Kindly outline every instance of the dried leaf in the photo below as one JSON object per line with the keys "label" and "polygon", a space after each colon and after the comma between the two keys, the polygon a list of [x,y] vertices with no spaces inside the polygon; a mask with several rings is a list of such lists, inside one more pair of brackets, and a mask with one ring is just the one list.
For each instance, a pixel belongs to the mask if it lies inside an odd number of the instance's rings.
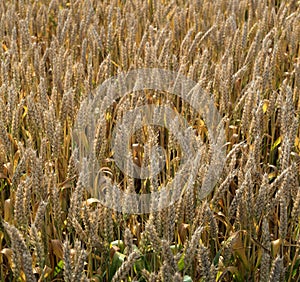
{"label": "dried leaf", "polygon": [[4,254],[6,257],[8,261],[10,268],[12,268],[12,263],[13,265],[12,261],[12,257],[13,253],[12,249],[8,248],[5,248],[1,250],[1,254]]}
{"label": "dried leaf", "polygon": [[4,206],[4,220],[9,223],[11,223],[11,222],[13,218],[13,206],[11,202],[11,199],[7,199],[6,201],[5,199]]}
{"label": "dried leaf", "polygon": [[272,253],[273,257],[276,257],[280,249],[282,242],[282,240],[280,239],[279,239],[272,241],[271,244]]}
{"label": "dried leaf", "polygon": [[51,240],[51,244],[53,252],[59,259],[63,259],[63,245],[60,240]]}

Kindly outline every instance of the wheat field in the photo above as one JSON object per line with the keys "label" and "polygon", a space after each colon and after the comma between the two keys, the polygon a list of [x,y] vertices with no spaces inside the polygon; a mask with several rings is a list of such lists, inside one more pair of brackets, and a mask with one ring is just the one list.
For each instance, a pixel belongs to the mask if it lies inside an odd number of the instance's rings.
{"label": "wheat field", "polygon": [[[300,130],[300,0],[282,0],[169,0],[0,0],[0,213],[0,281],[177,281],[238,281],[259,281],[263,282],[300,281]],[[209,165],[214,166],[206,120],[181,98],[170,93],[151,89],[128,93],[105,110],[105,118],[97,125],[95,137],[92,143],[101,172],[100,189],[109,189],[109,183],[114,183],[122,192],[140,194],[158,191],[178,174],[184,150],[171,132],[162,126],[143,126],[130,137],[131,157],[136,166],[157,161],[149,156],[149,147],[158,145],[164,149],[166,164],[157,175],[144,179],[134,179],[121,170],[114,160],[116,153],[110,146],[117,123],[129,111],[146,104],[159,105],[166,104],[185,119],[201,146],[201,166],[186,172],[186,176],[192,174],[195,180],[182,187],[184,191],[175,203],[150,213],[132,214],[109,208],[101,203],[87,188],[86,175],[73,136],[76,122],[81,123],[83,117],[78,114],[86,98],[95,96],[96,88],[111,77],[134,69],[157,68],[176,72],[194,81],[210,96],[222,119],[225,142],[225,164],[212,191],[204,198],[198,194]],[[126,197],[118,202],[125,206],[134,205]],[[119,135],[119,146],[126,146]],[[124,126],[119,129],[126,132],[128,127]]]}

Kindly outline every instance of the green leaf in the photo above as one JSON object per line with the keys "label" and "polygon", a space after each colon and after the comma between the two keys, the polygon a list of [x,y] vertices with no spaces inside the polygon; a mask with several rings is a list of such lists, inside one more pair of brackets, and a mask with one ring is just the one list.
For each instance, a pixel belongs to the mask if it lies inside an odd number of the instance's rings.
{"label": "green leaf", "polygon": [[54,270],[54,277],[56,276],[63,270],[64,264],[63,260],[60,260],[57,264],[57,265]]}
{"label": "green leaf", "polygon": [[271,152],[272,151],[277,147],[278,147],[279,144],[280,146],[281,140],[281,136],[279,136],[275,142],[273,144],[271,148]]}
{"label": "green leaf", "polygon": [[178,263],[178,267],[179,271],[182,271],[184,268],[184,260],[185,254],[183,254],[180,259]]}
{"label": "green leaf", "polygon": [[133,267],[134,268],[134,272],[137,274],[141,273],[143,269],[146,269],[145,263],[143,259],[139,258],[141,259],[138,259],[135,263]]}
{"label": "green leaf", "polygon": [[295,264],[293,268],[292,274],[292,278],[294,279],[298,272],[300,263],[300,259],[297,259]]}
{"label": "green leaf", "polygon": [[218,264],[221,252],[222,249],[218,251],[214,259],[213,258],[213,262],[214,266],[218,266]]}
{"label": "green leaf", "polygon": [[123,254],[119,252],[115,252],[114,256],[113,257],[112,262],[110,266],[109,273],[110,279],[110,281],[117,270],[122,264],[124,262],[125,256],[124,254],[123,256]]}

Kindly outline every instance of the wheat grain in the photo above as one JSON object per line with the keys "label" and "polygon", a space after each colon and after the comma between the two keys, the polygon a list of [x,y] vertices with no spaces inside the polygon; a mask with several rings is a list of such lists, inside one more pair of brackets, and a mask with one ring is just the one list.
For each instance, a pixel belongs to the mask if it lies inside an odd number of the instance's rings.
{"label": "wheat grain", "polygon": [[130,254],[129,255],[127,261],[123,263],[121,267],[117,270],[116,274],[113,276],[112,281],[121,281],[121,280],[126,278],[126,276],[130,270],[134,263],[134,262],[139,258],[140,254],[134,251]]}

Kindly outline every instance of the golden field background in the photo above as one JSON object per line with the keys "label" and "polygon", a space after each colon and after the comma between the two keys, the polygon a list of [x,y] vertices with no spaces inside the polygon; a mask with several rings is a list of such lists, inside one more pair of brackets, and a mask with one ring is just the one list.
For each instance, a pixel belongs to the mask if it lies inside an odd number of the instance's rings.
{"label": "golden field background", "polygon": [[[1,219],[0,232],[0,281],[273,281],[300,281],[300,247],[299,226],[300,212],[299,166],[300,54],[300,2],[272,0],[162,1],[155,0],[75,1],[0,0],[0,194]],[[173,179],[178,169],[183,149],[178,146],[171,133],[160,127],[145,127],[132,136],[134,162],[140,165],[145,158],[147,146],[161,145],[166,151],[166,166],[158,176],[143,181],[130,178],[119,170],[113,159],[114,154],[109,145],[116,122],[129,110],[149,102],[156,105],[167,103],[187,120],[203,144],[203,161],[192,187],[174,204],[158,212],[142,215],[133,215],[117,212],[99,204],[86,189],[72,135],[78,111],[83,100],[93,95],[98,86],[113,75],[140,68],[160,68],[177,72],[197,82],[212,98],[223,119],[226,138],[226,164],[213,191],[206,199],[199,199],[197,192],[211,163],[210,146],[205,120],[193,112],[190,106],[171,94],[148,90],[129,94],[106,112],[107,119],[99,125],[93,147],[96,151],[105,183],[113,180],[122,191],[139,193],[156,191]]]}

